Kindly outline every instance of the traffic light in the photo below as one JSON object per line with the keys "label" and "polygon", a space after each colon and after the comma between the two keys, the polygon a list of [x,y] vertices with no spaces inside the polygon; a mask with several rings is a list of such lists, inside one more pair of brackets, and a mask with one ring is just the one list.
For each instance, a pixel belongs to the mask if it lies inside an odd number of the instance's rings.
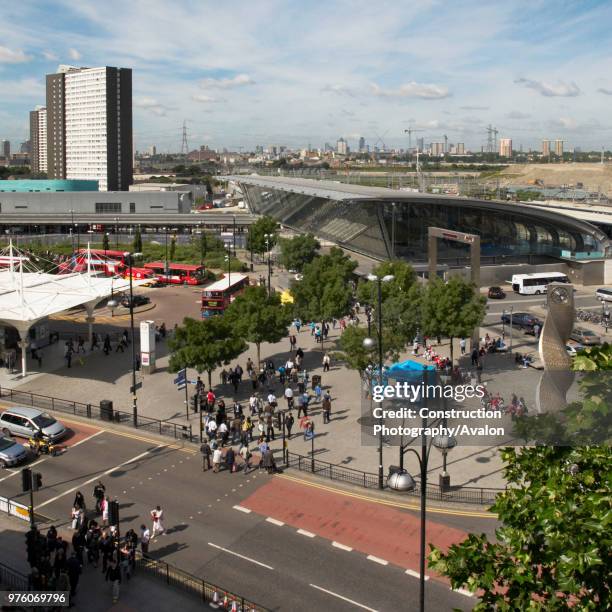
{"label": "traffic light", "polygon": [[21,470],[22,478],[22,491],[25,492],[30,491],[32,487],[32,472],[30,468],[25,468]]}
{"label": "traffic light", "polygon": [[119,502],[115,500],[109,502],[109,525],[117,526],[119,523]]}
{"label": "traffic light", "polygon": [[35,471],[32,475],[32,488],[35,492],[36,491],[43,487],[42,486],[42,474]]}

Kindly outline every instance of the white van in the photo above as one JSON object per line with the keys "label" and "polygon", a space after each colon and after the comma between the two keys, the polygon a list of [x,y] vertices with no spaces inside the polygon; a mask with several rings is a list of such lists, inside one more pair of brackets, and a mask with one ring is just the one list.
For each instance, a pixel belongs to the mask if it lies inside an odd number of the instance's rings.
{"label": "white van", "polygon": [[608,301],[612,301],[612,289],[602,288],[598,288],[596,291],[595,295],[599,300],[603,302]]}

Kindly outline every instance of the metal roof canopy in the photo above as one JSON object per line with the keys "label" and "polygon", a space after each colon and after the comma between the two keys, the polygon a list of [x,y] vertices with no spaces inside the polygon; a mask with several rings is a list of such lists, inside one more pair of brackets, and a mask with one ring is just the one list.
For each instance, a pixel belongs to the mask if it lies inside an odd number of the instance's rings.
{"label": "metal roof canopy", "polygon": [[[29,260],[25,256],[13,255],[14,249],[10,243],[9,269],[0,270],[0,322],[12,326],[18,331],[20,339],[19,345],[22,351],[22,376],[26,376],[26,353],[29,342],[28,333],[30,328],[43,318],[56,314],[77,306],[85,306],[88,316],[90,336],[93,322],[93,309],[98,302],[105,297],[129,288],[129,279],[99,276],[94,273],[73,273],[57,275],[39,271],[27,272],[23,270],[23,262]],[[145,280],[132,280],[133,285],[142,285],[149,281]]]}

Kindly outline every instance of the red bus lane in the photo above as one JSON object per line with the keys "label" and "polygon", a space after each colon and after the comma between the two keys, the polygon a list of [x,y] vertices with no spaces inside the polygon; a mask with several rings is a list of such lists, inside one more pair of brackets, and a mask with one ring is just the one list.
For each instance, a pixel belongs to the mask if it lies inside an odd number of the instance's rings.
{"label": "red bus lane", "polygon": [[[275,478],[241,502],[241,506],[286,524],[312,533],[363,553],[377,557],[406,569],[419,572],[420,516],[385,505],[334,493],[314,487],[301,485],[282,478]],[[465,539],[468,533],[428,519],[427,524],[426,541],[444,549]],[[443,580],[434,574],[431,578]]]}

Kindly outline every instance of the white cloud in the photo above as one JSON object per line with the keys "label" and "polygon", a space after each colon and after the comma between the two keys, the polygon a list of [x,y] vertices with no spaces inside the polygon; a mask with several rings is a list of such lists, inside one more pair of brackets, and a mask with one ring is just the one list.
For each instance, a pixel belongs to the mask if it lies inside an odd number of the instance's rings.
{"label": "white cloud", "polygon": [[255,81],[247,74],[239,74],[231,78],[213,79],[215,78],[207,78],[200,81],[200,85],[204,88],[229,89],[242,86],[255,84]]}
{"label": "white cloud", "polygon": [[330,85],[332,84],[326,84],[322,89],[321,87],[321,92],[326,93],[332,93],[344,96],[355,97],[355,93],[354,90],[344,85],[336,84]]}
{"label": "white cloud", "polygon": [[58,60],[58,56],[54,53],[49,51],[43,51],[42,55],[46,60],[53,61]]}
{"label": "white cloud", "polygon": [[0,46],[0,63],[21,63],[30,61],[31,56],[26,55],[23,51],[19,50],[13,50],[7,47]]}
{"label": "white cloud", "polygon": [[406,97],[413,98],[440,99],[448,97],[450,94],[448,88],[444,86],[433,84],[423,84],[412,81],[402,85],[397,89],[384,89],[375,83],[370,84],[372,92],[375,96],[386,97]]}
{"label": "white cloud", "polygon": [[559,81],[555,84],[544,81],[533,80],[524,78],[520,78],[513,81],[517,84],[521,84],[528,88],[533,89],[542,95],[548,97],[576,97],[582,92],[575,82],[565,83],[567,82]]}
{"label": "white cloud", "polygon": [[68,52],[70,59],[75,60],[79,60],[82,58],[82,54],[76,49],[74,48],[70,48]]}
{"label": "white cloud", "polygon": [[603,88],[599,88],[597,91],[605,95],[612,96],[612,89]]}
{"label": "white cloud", "polygon": [[225,101],[225,100],[206,95],[207,94],[195,94],[192,96],[192,100],[203,103],[219,103]]}
{"label": "white cloud", "polygon": [[133,100],[133,107],[141,108],[149,112],[158,116],[166,116],[166,112],[173,109],[161,103],[154,98],[146,96],[142,97],[138,97]]}
{"label": "white cloud", "polygon": [[512,119],[521,120],[530,118],[530,114],[519,111],[514,110],[507,113],[506,116],[507,118]]}
{"label": "white cloud", "polygon": [[489,110],[490,106],[462,106],[458,108],[462,109],[460,110],[475,111],[484,111]]}

